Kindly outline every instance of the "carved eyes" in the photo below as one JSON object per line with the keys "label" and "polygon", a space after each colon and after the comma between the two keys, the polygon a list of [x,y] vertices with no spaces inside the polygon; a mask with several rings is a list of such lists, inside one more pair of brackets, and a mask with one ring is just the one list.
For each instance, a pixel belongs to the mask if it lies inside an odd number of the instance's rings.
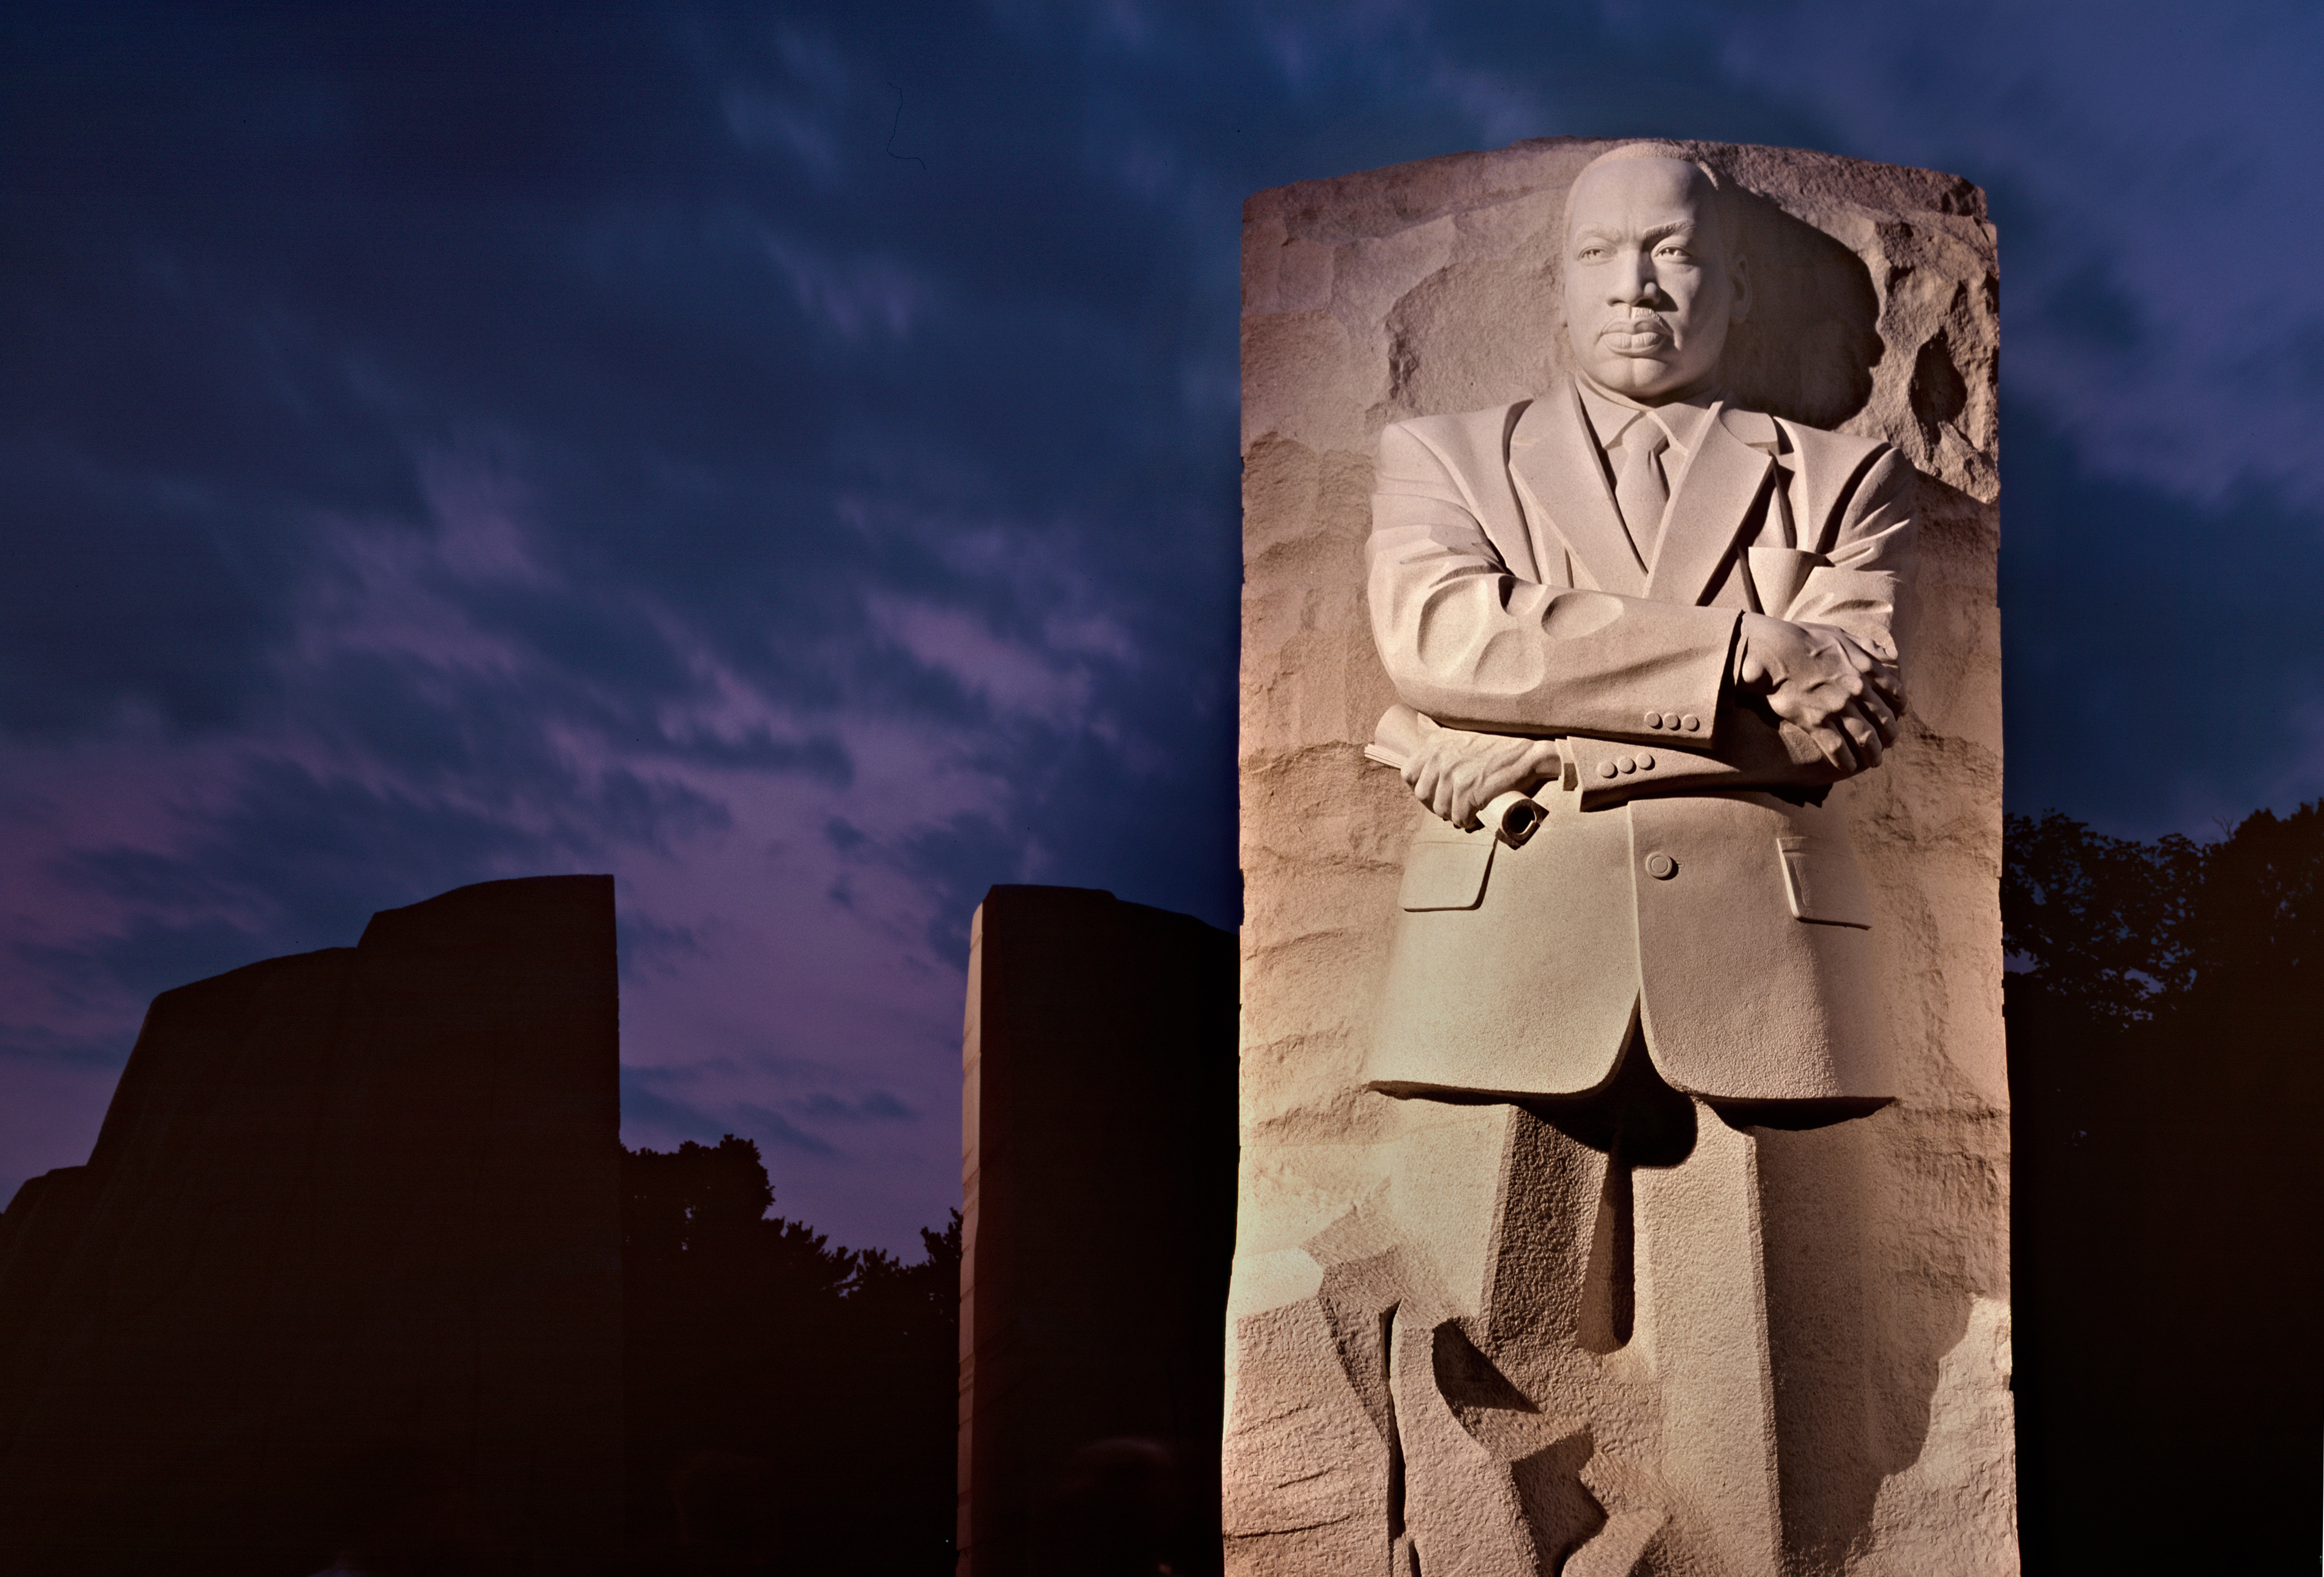
{"label": "carved eyes", "polygon": [[[1697,259],[1690,247],[1677,241],[1666,241],[1655,245],[1652,254],[1655,261],[1674,264],[1691,264]],[[1600,263],[1610,261],[1615,254],[1615,248],[1604,243],[1590,242],[1578,246],[1574,254],[1575,261],[1582,263]]]}

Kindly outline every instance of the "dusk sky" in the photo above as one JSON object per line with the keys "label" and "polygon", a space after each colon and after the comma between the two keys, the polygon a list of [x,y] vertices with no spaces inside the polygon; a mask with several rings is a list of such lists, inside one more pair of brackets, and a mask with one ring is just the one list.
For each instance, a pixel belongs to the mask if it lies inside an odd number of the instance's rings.
{"label": "dusk sky", "polygon": [[1962,173],[1989,193],[2005,267],[2004,566],[2009,803],[2145,837],[2324,796],[2324,6],[1990,3],[1088,4],[127,5],[16,0],[0,23],[0,1201],[27,1175],[83,1160],[152,995],[258,959],[355,940],[369,913],[482,879],[564,871],[616,873],[622,938],[624,1139],[757,1139],[786,1213],[853,1244],[907,1248],[958,1198],[958,1043],[968,915],[992,882],[1075,884],[1236,925],[1233,757],[1238,567],[1236,276],[1240,199],[1263,187],[1545,134],[1661,134],[1803,146]]}

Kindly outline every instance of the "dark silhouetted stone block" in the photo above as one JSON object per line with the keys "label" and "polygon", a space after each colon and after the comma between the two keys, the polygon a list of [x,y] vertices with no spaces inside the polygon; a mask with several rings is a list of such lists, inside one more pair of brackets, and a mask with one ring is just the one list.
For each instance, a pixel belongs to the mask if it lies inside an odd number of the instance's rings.
{"label": "dark silhouetted stone block", "polygon": [[89,1162],[27,1183],[0,1232],[0,1570],[32,1573],[301,1573],[327,1564],[354,1522],[429,1525],[406,1538],[465,1548],[488,1560],[603,1558],[621,1536],[618,1025],[612,878],[576,875],[483,883],[374,917],[358,945],[270,961],[161,994],[152,1006]]}
{"label": "dark silhouetted stone block", "polygon": [[1117,900],[1107,891],[1032,886],[995,886],[978,912],[973,933],[964,1040],[959,1553],[962,1577],[1021,1577],[1115,1570],[1115,1559],[1159,1558],[1182,1573],[1215,1570],[1225,1304],[1233,1240],[1237,1138],[1237,938],[1188,917]]}

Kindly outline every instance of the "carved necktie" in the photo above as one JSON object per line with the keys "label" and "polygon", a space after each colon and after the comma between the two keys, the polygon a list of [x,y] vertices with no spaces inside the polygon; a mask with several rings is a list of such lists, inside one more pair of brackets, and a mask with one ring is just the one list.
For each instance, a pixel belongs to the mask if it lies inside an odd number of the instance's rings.
{"label": "carved necktie", "polygon": [[1640,415],[1622,432],[1620,462],[1616,485],[1616,502],[1641,565],[1650,567],[1669,494],[1660,455],[1668,447],[1668,438],[1659,423],[1650,416]]}

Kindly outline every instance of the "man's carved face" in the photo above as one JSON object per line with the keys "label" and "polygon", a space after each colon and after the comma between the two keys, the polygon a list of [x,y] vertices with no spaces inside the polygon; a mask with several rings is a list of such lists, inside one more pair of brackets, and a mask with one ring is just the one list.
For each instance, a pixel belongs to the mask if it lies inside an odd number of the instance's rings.
{"label": "man's carved face", "polygon": [[1711,181],[1692,164],[1671,159],[1631,158],[1600,163],[1581,177],[1569,194],[1564,282],[1564,320],[1576,369],[1604,389],[1651,405],[1691,394],[1713,381],[1729,326],[1744,317],[1749,300],[1748,279],[1739,258],[1729,263]]}

